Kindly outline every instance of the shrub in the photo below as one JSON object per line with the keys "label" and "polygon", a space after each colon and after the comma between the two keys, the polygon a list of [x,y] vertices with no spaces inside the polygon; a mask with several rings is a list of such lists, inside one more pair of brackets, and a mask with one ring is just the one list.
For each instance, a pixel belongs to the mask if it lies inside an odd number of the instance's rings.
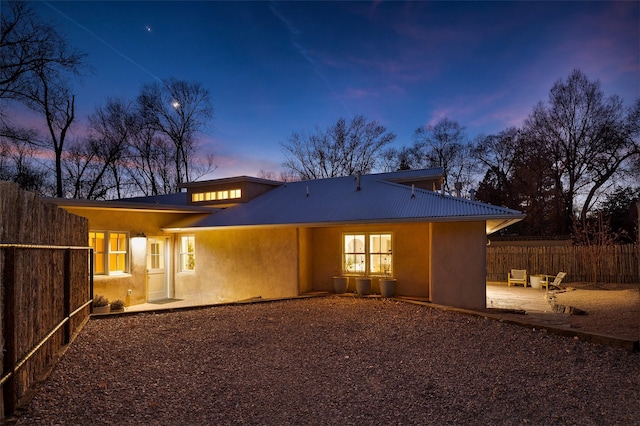
{"label": "shrub", "polygon": [[105,296],[101,295],[95,295],[93,301],[93,307],[100,307],[109,305],[109,301]]}
{"label": "shrub", "polygon": [[119,299],[114,301],[111,304],[111,309],[112,311],[116,311],[123,310],[125,306],[125,302]]}

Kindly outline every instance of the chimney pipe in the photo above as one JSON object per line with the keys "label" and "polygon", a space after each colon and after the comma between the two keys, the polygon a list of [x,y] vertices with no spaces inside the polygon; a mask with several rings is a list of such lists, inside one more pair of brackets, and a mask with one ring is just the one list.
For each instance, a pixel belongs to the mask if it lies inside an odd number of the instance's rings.
{"label": "chimney pipe", "polygon": [[359,191],[361,190],[361,173],[359,172],[357,172],[356,176],[357,186],[356,190]]}
{"label": "chimney pipe", "polygon": [[454,186],[456,193],[456,197],[458,197],[458,199],[461,195],[462,183],[460,182],[456,182],[455,181]]}

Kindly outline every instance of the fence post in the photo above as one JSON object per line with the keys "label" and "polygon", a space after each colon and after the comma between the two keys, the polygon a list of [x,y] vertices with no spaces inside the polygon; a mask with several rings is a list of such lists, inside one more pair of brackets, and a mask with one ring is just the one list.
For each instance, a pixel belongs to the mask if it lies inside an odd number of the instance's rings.
{"label": "fence post", "polygon": [[63,295],[63,305],[64,307],[63,318],[68,319],[64,326],[64,345],[66,345],[70,342],[71,336],[71,319],[69,318],[71,311],[71,249],[67,248],[64,252],[64,269],[63,288],[64,286]]}
{"label": "fence post", "polygon": [[[2,335],[4,342],[3,367],[3,377],[12,372],[17,361],[15,343],[16,338],[15,315],[16,296],[15,292],[16,272],[16,247],[10,247],[5,249],[3,277],[3,282],[4,292],[2,312],[3,318],[3,326]],[[14,412],[16,403],[16,381],[15,374],[12,374],[3,385],[2,393],[3,399],[3,416]]]}
{"label": "fence post", "polygon": [[[94,272],[93,274],[94,268],[94,249],[90,247],[89,254],[89,269],[88,273],[89,277],[89,296],[90,300],[93,300],[94,296]],[[90,306],[90,314],[94,313],[93,312],[93,303],[91,303]]]}

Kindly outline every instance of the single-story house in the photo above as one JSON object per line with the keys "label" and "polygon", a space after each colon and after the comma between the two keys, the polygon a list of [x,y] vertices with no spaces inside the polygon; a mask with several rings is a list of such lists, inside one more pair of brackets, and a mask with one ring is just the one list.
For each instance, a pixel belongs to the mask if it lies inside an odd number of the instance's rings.
{"label": "single-story house", "polygon": [[[255,298],[287,298],[314,291],[333,291],[332,276],[371,276],[373,292],[379,291],[378,279],[390,275],[397,279],[396,295],[425,298],[437,304],[468,308],[485,308],[486,247],[487,235],[522,219],[524,215],[518,211],[442,194],[438,189],[443,181],[441,168],[291,182],[280,182],[244,176],[188,183],[179,194],[112,201],[91,201],[56,199],[55,203],[70,212],[87,218],[89,222],[89,243],[94,249],[94,291],[111,299],[122,299],[129,305],[170,298],[189,299],[201,303],[225,302]],[[350,291],[355,287],[351,277]]]}

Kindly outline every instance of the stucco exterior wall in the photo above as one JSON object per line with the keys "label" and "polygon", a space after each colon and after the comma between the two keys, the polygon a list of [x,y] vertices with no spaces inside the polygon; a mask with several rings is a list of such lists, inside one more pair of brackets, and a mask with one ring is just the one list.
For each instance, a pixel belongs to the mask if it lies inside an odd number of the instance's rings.
{"label": "stucco exterior wall", "polygon": [[[90,231],[117,231],[130,233],[130,244],[129,273],[114,275],[94,275],[94,295],[100,294],[105,296],[111,301],[118,299],[123,300],[127,306],[146,302],[147,295],[146,243],[144,239],[138,240],[134,238],[138,232],[142,232],[148,236],[173,236],[160,230],[164,226],[186,216],[181,213],[142,212],[88,209],[84,208],[64,207],[66,211],[88,218]],[[127,291],[131,289],[131,295]]]}
{"label": "stucco exterior wall", "polygon": [[[343,233],[362,232],[366,233],[389,232],[393,233],[393,277],[397,279],[395,295],[409,295],[419,297],[429,297],[429,225],[424,223],[415,224],[385,224],[353,225],[318,228],[312,229],[313,265],[313,289],[321,291],[333,291],[332,277],[341,274],[342,250],[342,243]],[[372,289],[373,293],[379,293],[379,280],[375,277],[372,281]],[[348,291],[355,291],[355,278],[350,277]]]}
{"label": "stucco exterior wall", "polygon": [[[133,238],[139,231],[154,237],[168,236],[173,245],[173,258],[167,272],[172,274],[173,283],[169,292],[177,298],[211,303],[235,301],[259,297],[266,298],[286,298],[310,291],[333,291],[332,277],[341,273],[343,233],[393,233],[393,277],[397,279],[396,295],[428,298],[435,303],[452,306],[481,309],[486,305],[486,238],[484,221],[445,223],[361,224],[310,228],[285,227],[201,230],[186,234],[168,234],[161,231],[162,227],[186,215],[178,213],[142,212],[85,209],[68,207],[64,209],[89,219],[89,230],[125,231],[130,233],[130,271],[125,274],[94,277],[94,294],[103,294],[111,300],[122,299],[128,305],[146,302],[147,295],[146,240]],[[179,272],[179,251],[181,235],[195,235],[196,270],[191,272]],[[379,293],[379,280],[375,276],[372,282],[372,292]],[[355,291],[355,279],[351,276],[348,291]]]}
{"label": "stucco exterior wall", "polygon": [[486,305],[486,244],[485,221],[477,222],[432,223],[430,244],[432,253],[431,260],[430,298],[433,303],[451,306],[474,309],[484,309]]}
{"label": "stucco exterior wall", "polygon": [[313,291],[313,258],[312,231],[308,228],[298,228],[298,240],[299,262],[299,289],[301,293]]}
{"label": "stucco exterior wall", "polygon": [[[175,297],[215,302],[224,302],[242,300],[259,297],[264,298],[284,298],[298,295],[299,265],[299,252],[298,229],[292,228],[260,229],[247,228],[243,229],[228,229],[208,230],[195,232],[195,252],[196,260],[194,272],[178,272],[175,277]],[[176,246],[179,246],[180,233],[176,238]]]}

